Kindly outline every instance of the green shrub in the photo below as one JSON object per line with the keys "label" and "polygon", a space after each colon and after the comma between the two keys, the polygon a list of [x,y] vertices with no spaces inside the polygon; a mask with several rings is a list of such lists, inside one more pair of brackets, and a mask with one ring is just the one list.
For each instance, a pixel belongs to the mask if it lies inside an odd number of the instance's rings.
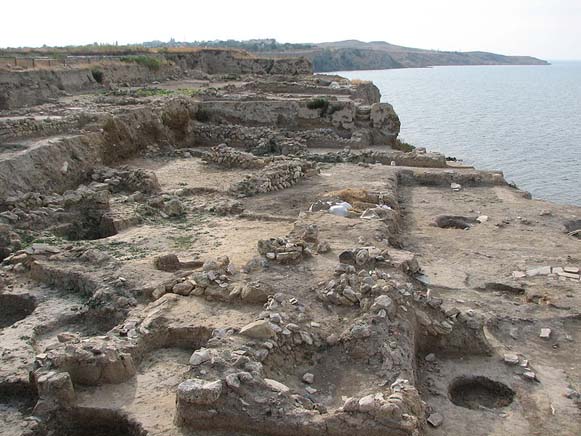
{"label": "green shrub", "polygon": [[412,152],[416,147],[408,143],[397,138],[395,141],[393,148],[404,152]]}
{"label": "green shrub", "polygon": [[200,122],[208,122],[210,118],[210,116],[207,110],[201,108],[196,112],[195,116],[195,119]]}
{"label": "green shrub", "polygon": [[132,63],[136,63],[146,67],[152,71],[157,71],[161,68],[162,62],[161,60],[155,57],[148,56],[144,55],[138,55],[136,56],[126,56],[121,58],[122,62]]}
{"label": "green shrub", "polygon": [[329,115],[333,115],[336,112],[343,109],[343,106],[340,104],[331,104],[326,112],[328,116]]}
{"label": "green shrub", "polygon": [[155,88],[140,88],[136,90],[135,89],[134,95],[137,97],[148,97],[159,96],[172,95],[174,91],[170,90],[164,89],[153,87]]}
{"label": "green shrub", "polygon": [[325,114],[329,106],[329,102],[327,99],[323,98],[316,98],[307,102],[307,108],[312,110],[321,109],[321,114]]}
{"label": "green shrub", "polygon": [[98,69],[93,69],[91,72],[92,75],[94,79],[97,83],[102,84],[104,79],[104,74],[102,70]]}

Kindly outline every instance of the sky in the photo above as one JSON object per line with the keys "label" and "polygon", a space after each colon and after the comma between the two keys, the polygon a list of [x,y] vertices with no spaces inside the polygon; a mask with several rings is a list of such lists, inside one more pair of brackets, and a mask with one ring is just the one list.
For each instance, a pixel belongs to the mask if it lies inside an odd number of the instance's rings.
{"label": "sky", "polygon": [[530,55],[550,60],[567,59],[581,59],[581,0],[356,0],[294,0],[285,2],[249,0],[191,0],[187,1],[113,0],[72,1],[68,0],[1,0],[0,47],[80,45],[96,42],[121,44],[174,38],[179,41],[230,39],[274,38],[282,42],[318,42],[354,39],[365,41],[382,41],[418,48],[460,51],[482,50],[511,55]]}

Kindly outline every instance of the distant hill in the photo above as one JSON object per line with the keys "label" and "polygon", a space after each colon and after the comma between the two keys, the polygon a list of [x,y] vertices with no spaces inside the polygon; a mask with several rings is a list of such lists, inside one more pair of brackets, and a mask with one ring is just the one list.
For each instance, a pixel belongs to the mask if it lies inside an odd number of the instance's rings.
{"label": "distant hill", "polygon": [[394,45],[382,41],[364,42],[356,40],[347,40],[345,41],[318,43],[307,49],[297,50],[272,51],[263,54],[278,55],[298,55],[305,56],[313,61],[315,71],[323,72],[343,70],[355,70],[405,68],[454,65],[548,65],[547,61],[528,56],[508,56],[492,53],[478,51],[470,52],[459,52],[428,50]]}
{"label": "distant hill", "polygon": [[[395,45],[382,41],[363,42],[356,40],[349,40],[333,42],[297,44],[287,43],[279,43],[273,39],[257,39],[246,41],[206,41],[182,43],[171,42],[176,45],[202,47],[222,47],[237,48],[272,56],[304,56],[312,60],[315,72],[325,72],[343,70],[387,69],[396,68],[407,68],[452,65],[548,65],[546,61],[527,56],[509,56],[479,51],[469,52],[441,51],[421,49]],[[160,41],[154,41],[153,45],[159,45]],[[145,43],[146,46],[153,43]]]}
{"label": "distant hill", "polygon": [[125,46],[96,45],[58,48],[50,47],[23,49],[0,49],[0,55],[11,56],[18,54],[29,55],[53,55],[66,53],[72,55],[88,55],[95,54],[124,55],[155,52],[168,52],[191,49],[206,48],[225,48],[243,50],[265,57],[306,57],[312,61],[315,72],[325,72],[347,70],[360,70],[406,68],[453,65],[548,65],[546,61],[527,56],[508,56],[480,51],[466,52],[428,50],[395,45],[382,41],[363,42],[357,40],[317,43],[280,43],[273,39],[256,39],[243,41],[229,40],[179,42],[172,39],[168,42],[152,41]]}

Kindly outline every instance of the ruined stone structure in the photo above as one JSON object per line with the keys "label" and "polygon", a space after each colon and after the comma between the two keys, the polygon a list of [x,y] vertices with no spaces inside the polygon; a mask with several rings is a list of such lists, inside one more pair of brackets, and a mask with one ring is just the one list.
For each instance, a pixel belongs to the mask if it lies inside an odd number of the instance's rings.
{"label": "ruined stone structure", "polygon": [[[237,59],[224,51],[171,57],[172,70],[204,72],[194,80],[166,70],[153,78],[136,66],[137,82],[161,81],[146,87],[115,86],[105,95],[92,93],[97,86],[77,71],[78,85],[64,85],[69,97],[52,90],[63,71],[30,72],[26,78],[39,86],[36,91],[8,89],[10,111],[1,112],[0,132],[0,433],[12,436],[228,434],[291,435],[376,435],[575,434],[579,427],[579,379],[581,284],[579,275],[580,209],[538,201],[506,183],[502,174],[449,163],[443,155],[422,150],[398,151],[399,117],[371,83],[353,83],[339,77],[308,75],[304,61]],[[50,96],[55,100],[40,106],[20,107]]]}

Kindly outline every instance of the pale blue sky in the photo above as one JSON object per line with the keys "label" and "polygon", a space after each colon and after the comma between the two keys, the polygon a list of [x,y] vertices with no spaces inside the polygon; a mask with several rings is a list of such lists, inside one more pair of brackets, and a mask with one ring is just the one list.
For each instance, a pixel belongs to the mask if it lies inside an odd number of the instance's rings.
{"label": "pale blue sky", "polygon": [[413,0],[381,1],[299,0],[280,2],[251,0],[153,1],[93,0],[89,1],[45,0],[11,1],[4,0],[0,8],[3,18],[0,28],[0,47],[81,44],[99,42],[131,43],[154,39],[167,40],[172,37],[178,40],[246,39],[272,37],[284,42],[317,42],[347,39],[380,40],[407,46],[445,50],[481,50],[507,54],[531,55],[547,59],[581,59],[581,0]]}

